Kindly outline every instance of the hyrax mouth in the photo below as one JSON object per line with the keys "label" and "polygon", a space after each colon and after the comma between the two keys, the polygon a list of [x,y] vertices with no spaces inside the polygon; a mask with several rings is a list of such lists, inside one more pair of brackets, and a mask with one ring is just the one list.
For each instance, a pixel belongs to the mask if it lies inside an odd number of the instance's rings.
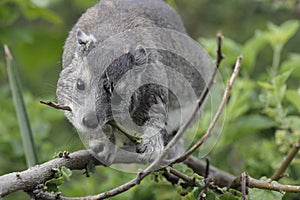
{"label": "hyrax mouth", "polygon": [[112,127],[113,127],[114,130],[118,132],[131,143],[135,144],[136,145],[140,143],[141,142],[141,138],[140,135],[142,135],[133,130],[129,130],[124,127],[120,124],[113,120],[112,120],[107,123],[108,124]]}

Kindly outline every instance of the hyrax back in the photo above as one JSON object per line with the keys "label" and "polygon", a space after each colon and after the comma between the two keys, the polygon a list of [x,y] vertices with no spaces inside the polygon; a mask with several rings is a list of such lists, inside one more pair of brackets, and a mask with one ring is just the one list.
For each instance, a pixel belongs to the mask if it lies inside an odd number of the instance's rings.
{"label": "hyrax back", "polygon": [[[204,87],[206,79],[210,74],[206,59],[197,58],[198,51],[193,46],[191,42],[181,42],[188,39],[182,21],[175,11],[161,0],[102,0],[97,4],[85,12],[72,29],[65,43],[63,57],[63,67],[57,85],[57,97],[59,103],[71,107],[72,112],[64,112],[68,118],[95,152],[102,162],[109,164],[113,163],[118,150],[116,143],[116,136],[125,129],[132,133],[141,133],[141,141],[135,143],[128,137],[121,136],[122,144],[120,149],[128,149],[143,162],[147,162],[156,158],[178,129],[178,124],[183,118],[182,114],[184,105],[189,99],[185,83],[179,81],[178,77],[186,79],[189,83],[196,97],[199,96]],[[197,67],[201,62],[205,62],[203,67]],[[180,99],[185,99],[183,105]],[[187,60],[188,56],[192,60]],[[178,148],[174,148],[175,153]],[[173,92],[174,88],[177,92]]]}
{"label": "hyrax back", "polygon": [[185,29],[181,20],[177,13],[165,3],[161,0],[102,0],[93,7],[89,8],[81,17],[72,29],[66,42],[64,48],[65,50],[63,54],[63,67],[69,66],[72,60],[77,45],[76,36],[77,30],[80,29],[86,33],[91,34],[97,39],[98,43],[100,43],[112,36],[136,27],[160,27],[169,29],[173,29],[180,32],[185,32]]}

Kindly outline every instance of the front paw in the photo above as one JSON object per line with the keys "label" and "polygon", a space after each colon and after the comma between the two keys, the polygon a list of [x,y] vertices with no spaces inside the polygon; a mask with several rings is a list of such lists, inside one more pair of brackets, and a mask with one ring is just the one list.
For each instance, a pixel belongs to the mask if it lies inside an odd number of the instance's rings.
{"label": "front paw", "polygon": [[137,157],[137,160],[140,162],[138,163],[146,164],[154,161],[160,154],[160,152],[149,152],[145,153],[139,153]]}
{"label": "front paw", "polygon": [[90,141],[90,146],[93,152],[95,157],[103,164],[107,166],[110,166],[113,162],[116,156],[117,150],[117,149],[116,145],[111,142],[107,140],[103,141],[95,140],[94,141]]}
{"label": "front paw", "polygon": [[155,134],[154,136],[150,137],[142,137],[142,141],[141,143],[137,145],[137,153],[139,153],[138,158],[142,163],[146,163],[154,161],[161,153],[163,151],[164,147],[162,138],[160,134]]}

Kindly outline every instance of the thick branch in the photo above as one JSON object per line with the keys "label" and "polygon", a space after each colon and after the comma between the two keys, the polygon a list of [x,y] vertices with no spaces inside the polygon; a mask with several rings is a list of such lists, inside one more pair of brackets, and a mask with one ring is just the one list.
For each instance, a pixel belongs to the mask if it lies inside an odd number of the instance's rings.
{"label": "thick branch", "polygon": [[[52,168],[58,168],[65,166],[73,170],[80,170],[85,169],[88,162],[92,161],[96,164],[101,164],[92,155],[90,151],[86,150],[70,153],[69,158],[57,158],[45,163],[41,165],[38,165],[22,172],[16,172],[0,176],[0,197],[1,197],[18,190],[32,190],[35,186],[53,178],[54,173],[52,172]],[[236,182],[237,184],[232,185],[231,187],[238,188],[241,181],[237,181],[236,177],[213,166],[210,166],[209,171],[209,176],[215,184],[221,187],[228,187],[232,183]],[[300,186],[283,185],[276,183],[271,183],[264,181],[254,179],[249,176],[247,179],[248,186],[254,188],[266,189],[278,191],[293,192],[300,192]],[[110,197],[120,193],[126,191],[136,185],[138,185],[143,178],[150,174],[150,172],[146,174],[141,174],[131,181],[116,188],[98,195],[87,197],[84,199],[101,199]],[[203,176],[206,174],[206,162],[198,159],[195,157],[191,156],[184,161],[185,164],[199,174]],[[45,199],[57,199],[58,195],[53,195],[39,191],[42,198]],[[77,200],[82,198],[71,198],[59,196],[58,199],[65,200]]]}
{"label": "thick branch", "polygon": [[[48,180],[52,178],[54,174],[52,170],[54,168],[59,168],[65,166],[73,170],[81,170],[86,168],[87,164],[91,161],[97,165],[101,165],[96,158],[94,158],[90,151],[86,150],[81,150],[68,155],[68,158],[57,158],[40,165],[33,167],[21,172],[16,172],[0,176],[0,197],[3,197],[8,194],[14,192],[18,190],[32,190],[36,185],[41,184]],[[97,195],[86,199],[100,199],[110,197],[125,191],[138,184],[139,184],[142,179],[147,176],[150,172],[146,174],[141,174],[131,181],[112,190],[107,192],[102,193]],[[211,165],[209,173],[213,179],[215,183],[221,186],[227,186],[235,177],[231,175],[219,170]],[[201,161],[194,157],[190,157],[184,162],[197,173],[204,176],[206,169],[206,162]],[[78,199],[80,198],[75,198],[59,197],[62,199]],[[49,195],[49,199],[53,196],[53,200],[57,195]],[[127,162],[134,162],[134,160],[130,160],[132,161]]]}
{"label": "thick branch", "polygon": [[65,166],[73,170],[78,169],[85,169],[87,163],[91,160],[98,164],[98,161],[91,155],[89,151],[84,150],[69,154],[69,158],[57,158],[40,165],[37,165],[26,170],[21,172],[15,172],[0,176],[0,198],[10,193],[14,192],[18,190],[29,190],[33,188],[37,185],[43,183],[48,180],[52,178],[54,174],[51,168],[58,168],[62,166]]}
{"label": "thick branch", "polygon": [[[227,187],[233,182],[236,177],[233,175],[223,171],[211,165],[210,164],[209,171],[209,177],[211,177],[214,183],[219,186],[222,187]],[[207,167],[207,163],[204,161],[200,160],[197,158],[193,156],[191,156],[185,160],[184,163],[185,164],[192,169],[197,173],[202,176],[205,176]]]}

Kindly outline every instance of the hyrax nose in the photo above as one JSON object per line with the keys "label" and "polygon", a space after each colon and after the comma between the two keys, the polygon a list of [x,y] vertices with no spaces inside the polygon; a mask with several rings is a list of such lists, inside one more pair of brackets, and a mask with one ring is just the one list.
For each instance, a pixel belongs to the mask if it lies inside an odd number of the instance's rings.
{"label": "hyrax nose", "polygon": [[82,120],[83,125],[87,127],[88,128],[94,129],[97,128],[98,124],[99,126],[99,121],[97,116],[96,113],[92,112],[90,112],[84,116]]}

